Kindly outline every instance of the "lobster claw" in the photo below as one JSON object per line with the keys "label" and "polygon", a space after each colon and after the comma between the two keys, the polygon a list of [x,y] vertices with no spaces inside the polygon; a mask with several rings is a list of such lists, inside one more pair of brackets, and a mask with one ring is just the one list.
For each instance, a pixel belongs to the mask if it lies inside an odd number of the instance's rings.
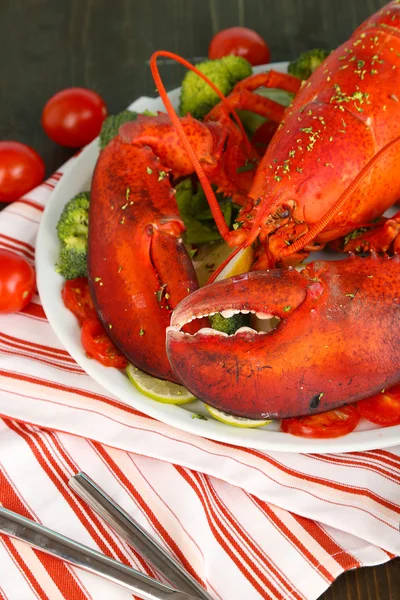
{"label": "lobster claw", "polygon": [[172,310],[188,293],[198,288],[196,274],[181,237],[184,225],[180,218],[166,168],[148,147],[138,147],[115,138],[102,152],[96,165],[91,190],[89,245],[88,258],[89,284],[97,313],[111,339],[130,362],[139,368],[157,377],[177,381],[168,361],[165,348],[165,331],[170,322]]}
{"label": "lobster claw", "polygon": [[[294,417],[326,411],[361,399],[400,382],[400,318],[400,260],[396,257],[392,259],[372,257],[346,260],[310,263],[301,273],[291,269],[254,272],[224,280],[205,287],[183,300],[173,313],[172,324],[167,331],[167,353],[172,366],[186,387],[196,396],[208,404],[228,413],[253,419]],[[185,323],[210,314],[227,310],[232,311],[254,312],[261,318],[276,317],[280,319],[278,327],[267,333],[241,327],[232,337],[204,328],[192,336],[180,331]]]}

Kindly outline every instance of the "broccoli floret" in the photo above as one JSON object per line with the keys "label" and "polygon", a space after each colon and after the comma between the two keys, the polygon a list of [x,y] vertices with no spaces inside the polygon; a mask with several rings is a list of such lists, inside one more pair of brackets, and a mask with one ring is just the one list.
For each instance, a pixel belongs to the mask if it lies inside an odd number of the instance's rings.
{"label": "broccoli floret", "polygon": [[67,280],[87,276],[87,252],[88,242],[87,237],[80,237],[72,236],[66,238],[63,242],[58,263],[56,266],[56,271],[62,275]]}
{"label": "broccoli floret", "polygon": [[115,115],[110,115],[104,120],[100,134],[100,149],[104,149],[105,147],[118,133],[120,126],[127,122],[137,120],[138,113],[129,110],[125,110],[120,113]]}
{"label": "broccoli floret", "polygon": [[[180,215],[185,224],[186,230],[184,234],[184,241],[189,244],[199,245],[214,241],[221,240],[221,236],[216,226],[204,192],[200,186],[195,184],[190,177],[181,181],[175,186],[176,192],[175,197]],[[226,199],[221,193],[215,193],[226,222],[230,228],[231,222],[237,217],[237,205]]]}
{"label": "broccoli floret", "polygon": [[74,236],[81,236],[87,238],[88,234],[88,216],[90,197],[89,192],[82,192],[73,197],[65,206],[57,224],[57,230],[58,236],[61,242],[64,242],[67,237]]}
{"label": "broccoli floret", "polygon": [[61,242],[61,248],[59,262],[56,266],[56,270],[66,279],[73,279],[79,277],[87,276],[87,258],[89,209],[90,197],[89,192],[82,192],[73,197],[66,205],[59,219],[57,226],[57,230],[58,236]]}
{"label": "broccoli floret", "polygon": [[252,67],[250,63],[244,58],[233,55],[229,55],[219,59],[224,68],[228,71],[228,75],[232,85],[233,86],[240,81],[244,79],[252,74]]}
{"label": "broccoli floret", "polygon": [[120,127],[125,123],[136,120],[139,115],[140,114],[148,116],[157,116],[157,113],[146,110],[142,113],[138,113],[129,110],[125,110],[120,113],[115,115],[110,115],[104,120],[100,134],[99,144],[102,151],[105,147],[113,138],[117,136]]}
{"label": "broccoli floret", "polygon": [[[221,100],[208,84],[192,71],[188,71],[185,76],[182,82],[179,111],[182,117],[189,113],[194,118],[201,119]],[[231,55],[219,59],[203,61],[195,66],[212,81],[225,96],[229,94],[236,83],[252,74],[252,68],[249,62],[243,58]]]}
{"label": "broccoli floret", "polygon": [[219,312],[214,315],[209,317],[212,328],[225,333],[229,335],[233,335],[240,327],[248,326],[250,321],[250,316],[241,313],[235,314],[231,317],[227,318],[223,317]]}
{"label": "broccoli floret", "polygon": [[305,80],[309,78],[312,74],[328,56],[330,52],[324,49],[313,49],[304,52],[295,60],[290,63],[288,69],[289,73],[296,76],[301,79]]}

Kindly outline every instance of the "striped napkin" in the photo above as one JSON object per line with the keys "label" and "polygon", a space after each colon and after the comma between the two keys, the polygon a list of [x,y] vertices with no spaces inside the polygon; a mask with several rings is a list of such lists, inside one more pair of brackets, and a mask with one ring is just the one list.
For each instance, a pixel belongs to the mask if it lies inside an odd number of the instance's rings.
{"label": "striped napkin", "polygon": [[[0,501],[4,506],[36,520],[156,578],[164,579],[68,489],[67,480],[79,470],[86,472],[151,533],[208,589],[213,597],[220,600],[315,599],[343,572],[357,567],[380,564],[400,554],[400,446],[391,449],[346,454],[318,455],[262,452],[199,438],[147,417],[110,396],[80,368],[61,345],[47,321],[38,296],[20,314],[0,316]],[[0,536],[0,600],[110,600],[132,599],[132,594],[98,577],[70,567],[7,536]],[[33,264],[35,239],[42,212],[57,181],[76,159],[72,159],[41,186],[0,212],[0,246],[21,254]]]}

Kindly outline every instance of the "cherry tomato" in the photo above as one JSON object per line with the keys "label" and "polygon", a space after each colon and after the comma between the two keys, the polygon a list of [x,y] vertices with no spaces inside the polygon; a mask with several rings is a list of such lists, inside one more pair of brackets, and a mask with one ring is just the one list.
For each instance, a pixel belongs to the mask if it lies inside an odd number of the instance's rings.
{"label": "cherry tomato", "polygon": [[213,37],[210,44],[208,52],[209,59],[218,59],[231,54],[245,58],[252,66],[270,63],[270,51],[267,45],[261,36],[253,30],[243,27],[233,27],[222,30]]}
{"label": "cherry tomato", "polygon": [[83,277],[66,281],[62,291],[62,296],[64,304],[77,318],[81,325],[88,318],[96,318],[96,313],[89,290],[87,278]]}
{"label": "cherry tomato", "polygon": [[396,425],[400,424],[400,384],[370,398],[365,399],[358,402],[358,409],[360,413],[364,418],[373,423],[384,426]]}
{"label": "cherry tomato", "polygon": [[45,173],[45,166],[43,161],[37,152],[28,146],[19,142],[13,141],[0,141],[0,202],[11,202],[16,200],[32,189],[37,186],[43,181]]}
{"label": "cherry tomato", "polygon": [[29,304],[33,295],[35,288],[35,273],[33,267],[23,258],[15,253],[6,250],[0,249],[0,313],[14,313],[19,311]]}
{"label": "cherry tomato", "polygon": [[312,438],[333,438],[342,436],[347,434],[354,430],[360,419],[360,415],[355,404],[338,408],[324,413],[303,417],[283,419],[281,423],[281,431],[298,436]]}
{"label": "cherry tomato", "polygon": [[88,356],[95,359],[105,366],[113,367],[121,369],[125,368],[128,364],[126,359],[118,350],[113,343],[108,337],[100,321],[96,318],[88,318],[83,323],[81,333],[81,342]]}
{"label": "cherry tomato", "polygon": [[78,148],[90,143],[100,132],[102,124],[107,114],[107,109],[103,100],[96,92],[83,88],[68,88],[57,93],[46,103],[42,115],[42,125],[47,135],[55,142],[63,146]]}

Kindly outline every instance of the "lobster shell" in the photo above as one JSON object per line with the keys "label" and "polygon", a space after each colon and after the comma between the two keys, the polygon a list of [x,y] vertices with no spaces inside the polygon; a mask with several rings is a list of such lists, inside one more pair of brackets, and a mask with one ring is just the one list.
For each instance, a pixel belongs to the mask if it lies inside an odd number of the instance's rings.
{"label": "lobster shell", "polygon": [[[310,264],[300,273],[293,269],[274,269],[267,271],[257,271],[220,281],[200,289],[181,302],[173,314],[171,327],[167,330],[167,353],[172,366],[187,388],[198,398],[224,412],[253,419],[282,418],[318,413],[365,398],[400,382],[400,258],[354,257],[339,261],[318,261]],[[223,310],[249,311],[281,319],[277,328],[265,334],[244,327],[231,337],[209,329],[203,329],[191,337],[180,330],[186,322]]]}

